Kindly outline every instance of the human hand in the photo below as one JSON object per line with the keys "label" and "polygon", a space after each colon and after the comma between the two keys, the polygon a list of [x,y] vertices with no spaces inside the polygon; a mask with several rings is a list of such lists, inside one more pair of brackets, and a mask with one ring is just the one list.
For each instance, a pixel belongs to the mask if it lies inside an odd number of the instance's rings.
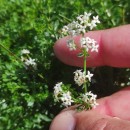
{"label": "human hand", "polygon": [[[130,129],[130,100],[126,100],[130,98],[130,87],[127,88],[122,90],[112,95],[98,100],[99,106],[97,106],[94,110],[78,112],[78,113],[73,110],[69,110],[62,112],[54,119],[50,128],[50,130],[111,130],[109,129],[116,130],[126,130]],[[99,44],[100,44],[98,53],[90,52],[90,55],[87,60],[87,66],[91,67],[94,66],[101,66],[106,65],[116,67],[130,67],[130,59],[129,61],[130,53],[129,49],[130,45],[130,25],[125,25],[127,26],[122,26],[115,28],[106,30],[89,32],[90,33],[85,34],[85,35],[95,39],[98,43]],[[55,53],[58,58],[65,63],[70,65],[77,66],[82,66],[82,59],[76,57],[77,51],[71,52],[69,50],[66,46],[65,42],[68,37],[65,37],[65,38],[58,40],[55,45],[54,48]],[[79,36],[74,38],[76,43],[78,44],[80,39]],[[119,117],[117,118],[112,118],[114,117]]]}

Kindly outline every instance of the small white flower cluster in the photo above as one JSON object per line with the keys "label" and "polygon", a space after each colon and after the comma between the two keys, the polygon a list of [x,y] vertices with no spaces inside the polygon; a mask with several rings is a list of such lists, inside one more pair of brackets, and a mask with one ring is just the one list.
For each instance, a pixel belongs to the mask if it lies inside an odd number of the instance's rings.
{"label": "small white flower cluster", "polygon": [[[77,48],[76,44],[74,43],[73,36],[75,36],[81,34],[85,34],[85,32],[89,31],[87,30],[91,30],[98,25],[96,24],[101,22],[99,21],[98,16],[93,16],[93,17],[91,20],[92,15],[91,17],[91,13],[88,13],[84,12],[84,15],[79,15],[76,19],[76,21],[74,21],[71,23],[67,25],[62,28],[62,34],[66,35],[70,35],[72,37],[67,41],[67,45],[71,51],[74,50],[78,49]],[[98,47],[100,46],[95,44],[97,43],[95,40],[88,37],[82,37],[80,40],[80,46],[81,48],[85,48],[87,52],[88,51],[91,50],[91,52],[95,51],[98,52]]]}
{"label": "small white flower cluster", "polygon": [[24,48],[21,52],[21,55],[25,54],[29,54],[31,52],[29,50],[25,49]]}
{"label": "small white flower cluster", "polygon": [[87,13],[85,11],[83,15],[79,15],[76,19],[76,21],[74,21],[71,23],[63,27],[62,32],[64,35],[69,35],[73,36],[78,35],[83,33],[83,34],[85,33],[87,28],[90,28],[87,30],[91,30],[98,25],[96,24],[101,22],[99,21],[98,16],[93,16],[93,19],[91,19],[91,13]]}
{"label": "small white flower cluster", "polygon": [[95,107],[99,104],[96,102],[97,95],[95,95],[90,91],[82,95],[82,99],[85,103],[89,105],[90,108],[97,108]]}
{"label": "small white flower cluster", "polygon": [[29,56],[30,52],[29,50],[25,49],[24,48],[21,52],[21,57],[22,63],[23,61],[27,69],[30,65],[31,66],[36,69],[37,63],[36,65],[35,59],[33,59]]}
{"label": "small white flower cluster", "polygon": [[30,65],[34,67],[36,67],[36,64],[35,59],[30,58],[25,60],[25,64],[26,66],[30,66]]}
{"label": "small white flower cluster", "polygon": [[63,102],[62,105],[66,107],[71,106],[71,103],[74,102],[72,99],[70,91],[66,91],[68,92],[62,94],[61,101]]}
{"label": "small white flower cluster", "polygon": [[86,81],[87,83],[87,78],[88,80],[89,81],[91,82],[91,77],[93,76],[92,72],[91,74],[90,71],[87,71],[87,76],[84,71],[83,73],[82,70],[77,70],[73,73],[76,74],[74,76],[74,80],[77,85],[78,83],[78,86],[80,86],[84,84]]}
{"label": "small white flower cluster", "polygon": [[67,42],[67,47],[71,50],[69,51],[76,50],[77,49],[76,44],[75,44],[73,39],[69,39]]}
{"label": "small white flower cluster", "polygon": [[71,103],[75,102],[72,100],[72,99],[70,91],[65,92],[67,91],[64,92],[62,89],[62,87],[63,83],[61,82],[57,83],[54,87],[54,95],[56,100],[59,101],[59,100],[62,101],[62,105],[66,107],[71,106]]}
{"label": "small white flower cluster", "polygon": [[80,39],[80,43],[81,47],[82,48],[86,49],[87,53],[90,49],[92,53],[94,51],[97,52],[98,52],[98,47],[100,46],[95,44],[97,43],[95,40],[88,37],[84,37]]}
{"label": "small white flower cluster", "polygon": [[54,95],[57,100],[57,96],[62,92],[62,88],[61,87],[63,83],[61,82],[57,83],[54,87]]}
{"label": "small white flower cluster", "polygon": [[[98,50],[99,46],[95,40],[88,37],[82,37],[80,40],[80,45],[81,49],[85,49],[87,53],[90,49],[91,52],[95,52],[93,51],[98,52]],[[67,47],[71,50],[69,51],[76,50],[77,48],[76,44],[75,44],[73,39],[69,39],[67,42]]]}
{"label": "small white flower cluster", "polygon": [[[62,89],[63,85],[63,84],[64,83],[61,82],[57,83],[54,87],[54,92],[55,100],[58,101],[62,101],[62,105],[66,107],[72,106],[70,105],[75,102],[74,101],[73,99],[72,101],[72,97],[70,91],[65,91]],[[98,104],[96,101],[97,95],[94,95],[91,91],[87,92],[86,93],[81,95],[79,98],[81,99],[80,102],[82,99],[83,104],[80,105],[84,105],[81,107],[84,107],[85,103],[87,105],[87,109],[96,108],[96,107]],[[81,103],[79,102],[78,102],[79,104]]]}

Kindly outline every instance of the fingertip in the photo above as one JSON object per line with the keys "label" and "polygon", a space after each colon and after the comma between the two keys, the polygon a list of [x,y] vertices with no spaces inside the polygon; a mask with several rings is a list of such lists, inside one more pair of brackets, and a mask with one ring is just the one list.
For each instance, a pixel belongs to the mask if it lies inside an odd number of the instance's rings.
{"label": "fingertip", "polygon": [[[54,52],[57,58],[64,63],[72,66],[83,67],[83,58],[79,57],[77,57],[77,55],[80,51],[79,49],[71,51],[69,49],[67,46],[67,40],[68,40],[72,37],[68,36],[63,38],[62,38],[57,41],[56,42],[54,46]],[[89,37],[96,40],[99,45],[99,51],[97,52],[89,52],[89,57],[87,59],[87,66],[89,67],[102,66],[103,64],[102,58],[101,39],[101,35],[103,31],[99,30],[101,31],[94,31],[86,33],[85,36],[86,37],[88,36]],[[81,35],[80,35],[73,37],[74,40],[76,45],[78,46],[80,45],[80,41]]]}
{"label": "fingertip", "polygon": [[[68,65],[75,66],[83,66],[83,62],[82,58],[78,58],[77,55],[79,52],[79,50],[76,50],[70,51],[68,47],[67,46],[67,40],[71,39],[70,38],[69,36],[62,38],[57,41],[56,42],[53,48],[54,50],[54,52],[57,58],[64,63]],[[80,36],[77,36],[74,38],[76,43],[77,43],[78,45],[79,41]]]}
{"label": "fingertip", "polygon": [[74,114],[75,112],[71,110],[72,111],[68,111],[62,112],[60,114],[56,116],[51,125],[49,130],[74,130],[75,125],[75,121]]}

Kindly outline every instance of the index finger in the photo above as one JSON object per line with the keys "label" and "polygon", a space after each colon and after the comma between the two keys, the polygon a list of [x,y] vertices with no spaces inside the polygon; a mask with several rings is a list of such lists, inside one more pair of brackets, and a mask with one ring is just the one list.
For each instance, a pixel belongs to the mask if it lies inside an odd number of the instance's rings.
{"label": "index finger", "polygon": [[[99,49],[98,53],[96,52],[89,52],[90,56],[87,59],[87,66],[90,67],[103,66],[122,67],[130,67],[130,25],[123,25],[125,26],[116,27],[111,29],[96,31],[92,31],[85,34],[85,36],[89,36],[91,38],[95,39],[99,45]],[[69,39],[69,36],[58,40],[55,44],[54,46],[54,50],[56,57],[66,64],[74,66],[77,66],[82,67],[83,65],[83,59],[78,57],[77,58],[78,51],[70,51],[66,44],[67,39]],[[81,36],[75,36],[74,39],[75,43],[78,44],[79,44]]]}

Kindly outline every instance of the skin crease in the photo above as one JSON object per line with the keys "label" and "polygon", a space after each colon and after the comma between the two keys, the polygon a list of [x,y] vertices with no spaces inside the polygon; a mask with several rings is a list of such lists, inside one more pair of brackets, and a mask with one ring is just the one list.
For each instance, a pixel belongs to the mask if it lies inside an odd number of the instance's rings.
{"label": "skin crease", "polygon": [[[130,87],[121,90],[110,96],[102,98],[97,100],[99,104],[95,109],[88,111],[76,112],[73,108],[71,111],[71,108],[62,112],[58,115],[55,118],[52,123],[50,127],[50,130],[130,130]],[[129,52],[130,44],[130,25],[126,25],[114,28],[105,30],[97,31],[90,32],[84,35],[94,39],[98,42],[99,46],[99,52],[97,53],[91,53],[90,51],[90,56],[87,60],[87,66],[91,67],[100,66],[104,66],[104,65],[116,67],[130,67],[130,50]],[[66,47],[66,43],[65,43],[68,38],[68,36],[57,41],[55,45],[54,46],[54,51],[56,55],[60,60],[66,64],[74,66],[78,66],[82,67],[83,60],[81,58],[77,58],[76,53],[77,55],[78,51],[71,51]],[[79,40],[80,36],[78,36],[74,38],[74,39],[77,45],[79,44]],[[117,117],[119,118],[114,118]]]}

